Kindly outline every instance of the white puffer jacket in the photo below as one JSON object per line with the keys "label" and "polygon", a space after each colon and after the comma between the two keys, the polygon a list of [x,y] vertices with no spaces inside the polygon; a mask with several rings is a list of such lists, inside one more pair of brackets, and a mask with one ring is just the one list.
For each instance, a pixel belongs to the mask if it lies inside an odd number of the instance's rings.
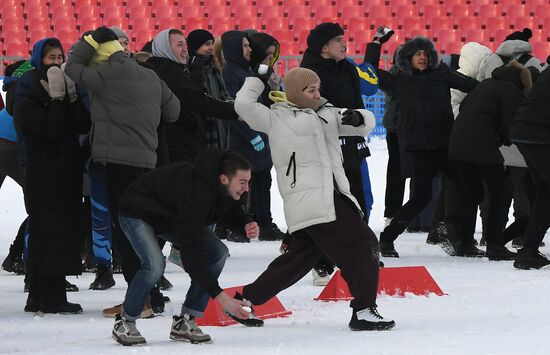
{"label": "white puffer jacket", "polygon": [[[457,71],[470,77],[475,78],[478,76],[479,70],[482,63],[492,52],[489,48],[476,42],[467,42],[461,49],[459,61],[459,68]],[[451,89],[451,102],[455,119],[458,115],[460,106],[461,103],[468,94],[455,89]]]}
{"label": "white puffer jacket", "polygon": [[248,77],[235,98],[235,110],[254,130],[266,133],[269,137],[272,159],[277,175],[278,188],[284,203],[284,212],[289,232],[291,233],[306,227],[336,220],[334,201],[335,180],[337,190],[355,203],[358,211],[360,208],[355,198],[351,195],[349,184],[343,169],[339,136],[367,136],[375,126],[374,114],[366,110],[358,110],[364,115],[364,126],[357,127],[342,125],[339,110],[322,99],[322,105],[316,112],[311,109],[301,109],[288,102],[284,93],[272,92],[269,96],[277,102],[268,108],[256,101],[265,88],[263,82],[255,77]]}

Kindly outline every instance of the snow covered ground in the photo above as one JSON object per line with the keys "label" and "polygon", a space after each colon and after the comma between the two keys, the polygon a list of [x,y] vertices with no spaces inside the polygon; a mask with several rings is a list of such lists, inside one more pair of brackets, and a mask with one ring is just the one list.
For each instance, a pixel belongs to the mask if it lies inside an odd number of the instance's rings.
{"label": "snow covered ground", "polygon": [[[122,348],[109,337],[114,320],[101,317],[101,309],[121,302],[126,288],[121,275],[114,275],[118,285],[107,291],[87,290],[95,275],[88,273],[68,279],[82,290],[68,295],[70,301],[80,303],[84,309],[84,314],[74,316],[48,315],[42,318],[23,312],[26,296],[23,292],[23,278],[0,270],[0,353],[39,354],[141,354],[145,353],[186,354],[353,354],[549,354],[550,314],[548,298],[550,291],[550,271],[519,271],[514,269],[511,262],[490,262],[485,259],[478,260],[448,257],[439,247],[425,244],[425,234],[404,234],[395,244],[402,258],[384,260],[387,266],[425,265],[447,296],[418,297],[410,295],[404,298],[380,297],[378,303],[381,314],[397,321],[396,329],[388,332],[351,332],[347,327],[351,312],[346,302],[318,302],[313,300],[323,288],[311,286],[311,277],[307,276],[291,288],[280,293],[279,298],[286,308],[294,311],[291,317],[267,320],[264,328],[250,329],[240,325],[203,328],[215,339],[212,345],[197,345],[173,342],[168,339],[171,315],[178,313],[189,283],[188,276],[172,264],[167,265],[166,275],[175,287],[166,293],[172,300],[163,316],[138,321],[138,327],[148,342],[147,346],[135,348]],[[278,242],[254,242],[248,245],[228,243],[231,254],[220,280],[222,287],[241,285],[253,280],[278,253]],[[7,255],[9,246],[24,215],[21,191],[9,178],[0,191],[0,260]],[[375,141],[370,144],[373,155],[368,161],[376,200],[370,225],[378,234],[383,226],[383,201],[387,155],[384,141]],[[273,213],[279,226],[284,227],[280,197],[275,186],[273,192]],[[550,255],[549,247],[541,250]]]}

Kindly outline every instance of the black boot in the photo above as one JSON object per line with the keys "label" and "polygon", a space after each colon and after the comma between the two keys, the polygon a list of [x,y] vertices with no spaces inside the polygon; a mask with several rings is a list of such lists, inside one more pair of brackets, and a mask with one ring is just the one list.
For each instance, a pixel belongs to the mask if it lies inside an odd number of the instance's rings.
{"label": "black boot", "polygon": [[383,257],[390,257],[399,258],[399,253],[395,250],[393,241],[385,241],[381,239],[379,243],[380,253]]}
{"label": "black boot", "polygon": [[40,310],[44,313],[49,313],[72,314],[78,314],[83,312],[82,308],[79,304],[67,302],[64,302],[66,303],[55,305],[51,305],[41,304],[40,306]]}
{"label": "black boot", "polygon": [[456,256],[460,245],[455,228],[453,224],[447,221],[440,221],[436,226],[436,231],[439,238],[441,247],[448,255],[452,256]]}
{"label": "black boot", "polygon": [[164,312],[165,307],[165,303],[163,295],[160,291],[160,287],[156,286],[151,290],[150,295],[150,299],[151,307],[152,309],[155,314],[162,313]]}
{"label": "black boot", "polygon": [[473,241],[469,243],[460,243],[459,247],[458,247],[456,256],[465,257],[484,257],[486,253],[482,250],[477,248],[473,242]]}
{"label": "black boot", "polygon": [[490,260],[498,261],[505,260],[513,260],[516,258],[517,254],[513,252],[512,252],[505,247],[501,245],[497,244],[493,244],[489,243],[487,246],[486,251],[486,255],[489,259]]}
{"label": "black boot", "polygon": [[235,299],[247,302],[251,310],[249,318],[245,319],[239,318],[233,315],[226,311],[225,312],[228,316],[239,323],[244,325],[248,327],[261,327],[264,325],[264,321],[260,319],[255,317],[254,310],[252,306],[251,302],[243,298],[243,296],[238,292],[237,292],[234,297]]}
{"label": "black boot", "polygon": [[76,285],[71,283],[67,281],[65,281],[65,288],[66,292],[78,292],[79,290],[77,286]]}
{"label": "black boot", "polygon": [[159,284],[160,290],[164,291],[169,290],[173,288],[173,286],[170,281],[166,279],[164,275],[162,275],[160,281],[159,279]]}
{"label": "black boot", "polygon": [[524,248],[518,250],[516,258],[514,262],[514,267],[518,269],[528,270],[531,269],[540,269],[549,265],[550,265],[550,261],[541,253],[536,249]]}
{"label": "black boot", "polygon": [[111,269],[106,265],[99,265],[95,280],[90,284],[89,289],[96,290],[105,290],[110,288],[114,286],[115,282]]}
{"label": "black boot", "polygon": [[392,320],[387,320],[382,317],[378,312],[376,307],[372,307],[353,311],[352,317],[349,323],[349,328],[354,331],[377,330],[387,330],[391,329],[395,326],[395,322]]}
{"label": "black boot", "polygon": [[264,241],[272,241],[283,240],[285,233],[282,232],[275,223],[271,223],[271,224],[264,226],[260,227],[260,231],[259,240]]}
{"label": "black boot", "polygon": [[440,243],[440,241],[436,228],[431,228],[428,233],[426,241],[427,244],[436,245]]}
{"label": "black boot", "polygon": [[24,262],[23,259],[22,255],[18,255],[10,251],[9,253],[3,262],[1,268],[2,266],[2,269],[8,272],[18,274],[16,275],[21,275],[25,274]]}

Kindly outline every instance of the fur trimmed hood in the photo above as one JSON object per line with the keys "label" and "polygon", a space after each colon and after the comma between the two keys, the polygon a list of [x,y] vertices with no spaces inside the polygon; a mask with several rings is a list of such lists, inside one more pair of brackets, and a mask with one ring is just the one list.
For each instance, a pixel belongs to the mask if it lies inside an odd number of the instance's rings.
{"label": "fur trimmed hood", "polygon": [[399,68],[404,74],[409,75],[413,75],[413,70],[411,62],[412,56],[419,50],[424,50],[428,55],[428,70],[433,70],[438,68],[439,59],[438,54],[432,41],[425,37],[420,37],[420,36],[411,39],[405,43],[399,51],[397,55],[397,64]]}

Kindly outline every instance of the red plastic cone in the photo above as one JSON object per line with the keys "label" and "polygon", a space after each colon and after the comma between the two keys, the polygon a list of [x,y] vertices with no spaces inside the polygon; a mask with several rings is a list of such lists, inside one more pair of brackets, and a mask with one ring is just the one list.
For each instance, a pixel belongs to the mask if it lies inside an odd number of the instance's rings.
{"label": "red plastic cone", "polygon": [[[196,324],[200,326],[226,326],[236,324],[238,323],[226,315],[222,306],[217,301],[210,299],[206,309],[202,318],[196,318]],[[254,306],[255,316],[261,319],[284,317],[291,315],[291,311],[286,310],[277,297],[274,297],[262,305]],[[229,296],[233,297],[237,291],[238,292],[242,293],[243,286],[228,288],[224,290]]]}
{"label": "red plastic cone", "polygon": [[[422,296],[426,296],[431,293],[440,296],[445,295],[438,285],[424,266],[412,266],[410,267],[387,267],[380,269],[380,276],[379,280],[378,293],[393,296],[398,296],[402,297],[408,292]],[[354,298],[351,295],[347,284],[341,276],[339,269],[333,276],[330,281],[320,294],[315,300],[326,301],[331,301],[350,300]]]}

